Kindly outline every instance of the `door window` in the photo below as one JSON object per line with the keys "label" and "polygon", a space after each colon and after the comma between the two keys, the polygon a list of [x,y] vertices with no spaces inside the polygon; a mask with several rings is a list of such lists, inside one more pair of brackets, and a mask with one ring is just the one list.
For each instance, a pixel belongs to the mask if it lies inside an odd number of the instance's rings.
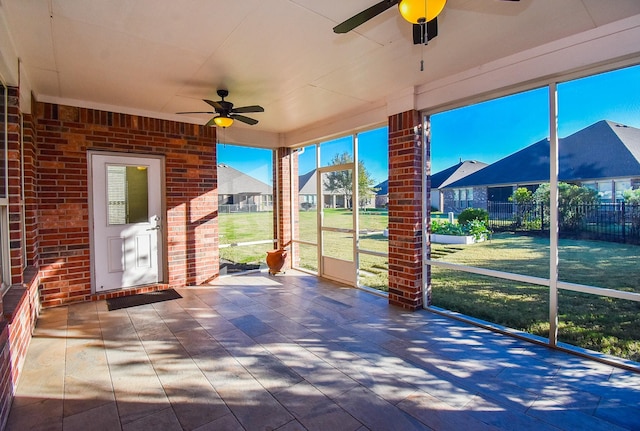
{"label": "door window", "polygon": [[148,200],[148,191],[147,166],[125,166],[107,165],[108,225],[118,225],[145,222],[149,221]]}

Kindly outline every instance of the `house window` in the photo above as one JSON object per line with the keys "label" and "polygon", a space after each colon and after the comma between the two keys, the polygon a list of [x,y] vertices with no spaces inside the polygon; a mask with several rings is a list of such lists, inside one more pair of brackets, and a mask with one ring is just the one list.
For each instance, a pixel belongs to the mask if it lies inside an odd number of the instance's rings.
{"label": "house window", "polygon": [[473,207],[473,188],[463,188],[461,189],[454,189],[454,206],[457,208],[464,208]]}
{"label": "house window", "polygon": [[602,182],[598,182],[598,193],[600,200],[600,202],[605,203],[610,203],[614,201],[612,200],[613,194],[613,181],[604,181]]}
{"label": "house window", "polygon": [[615,202],[623,202],[624,200],[624,192],[632,189],[631,180],[615,180],[614,182],[615,194]]}
{"label": "house window", "polygon": [[268,210],[272,208],[273,204],[273,195],[263,195],[261,196],[262,202],[261,201],[263,209],[264,210]]}
{"label": "house window", "polygon": [[230,205],[234,204],[234,200],[233,195],[228,195],[222,194],[224,195],[220,195],[218,199],[220,205]]}
{"label": "house window", "polygon": [[300,195],[300,199],[302,203],[308,203],[314,205],[315,205],[316,199],[316,195]]}

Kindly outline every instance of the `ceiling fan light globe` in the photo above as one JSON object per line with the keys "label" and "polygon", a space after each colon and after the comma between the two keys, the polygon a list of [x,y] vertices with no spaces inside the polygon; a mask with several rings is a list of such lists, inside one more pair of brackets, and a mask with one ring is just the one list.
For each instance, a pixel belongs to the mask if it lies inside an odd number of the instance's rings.
{"label": "ceiling fan light globe", "polygon": [[422,22],[429,22],[438,16],[442,11],[446,3],[446,0],[401,0],[398,5],[399,11],[403,18],[407,21],[414,24],[418,24]]}
{"label": "ceiling fan light globe", "polygon": [[224,128],[230,127],[233,123],[235,121],[231,118],[227,116],[219,116],[214,118],[214,123],[218,126]]}

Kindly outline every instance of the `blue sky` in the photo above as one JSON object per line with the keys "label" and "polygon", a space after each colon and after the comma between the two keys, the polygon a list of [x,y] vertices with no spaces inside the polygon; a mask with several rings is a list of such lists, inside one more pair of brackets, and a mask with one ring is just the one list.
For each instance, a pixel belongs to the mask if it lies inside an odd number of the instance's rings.
{"label": "blue sky", "polygon": [[[432,115],[432,173],[437,172],[463,160],[477,160],[487,163],[492,163],[518,150],[548,137],[549,110],[548,89],[546,87]],[[564,137],[600,120],[605,119],[640,128],[640,65],[564,83],[558,85],[558,106],[559,136]],[[271,185],[272,151],[218,144],[218,162],[227,164]],[[377,184],[388,177],[387,140],[387,127],[359,134],[360,158]],[[321,144],[321,165],[326,166],[331,158],[337,153],[346,151],[350,153],[351,137],[346,137]],[[300,158],[300,175],[315,167],[315,150],[308,148]]]}

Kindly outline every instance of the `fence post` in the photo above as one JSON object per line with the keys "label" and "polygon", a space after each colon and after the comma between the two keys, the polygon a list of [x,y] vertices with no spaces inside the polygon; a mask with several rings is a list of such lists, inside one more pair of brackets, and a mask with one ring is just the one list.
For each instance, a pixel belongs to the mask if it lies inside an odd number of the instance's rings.
{"label": "fence post", "polygon": [[621,202],[621,208],[622,236],[623,243],[626,243],[626,213],[625,202]]}

